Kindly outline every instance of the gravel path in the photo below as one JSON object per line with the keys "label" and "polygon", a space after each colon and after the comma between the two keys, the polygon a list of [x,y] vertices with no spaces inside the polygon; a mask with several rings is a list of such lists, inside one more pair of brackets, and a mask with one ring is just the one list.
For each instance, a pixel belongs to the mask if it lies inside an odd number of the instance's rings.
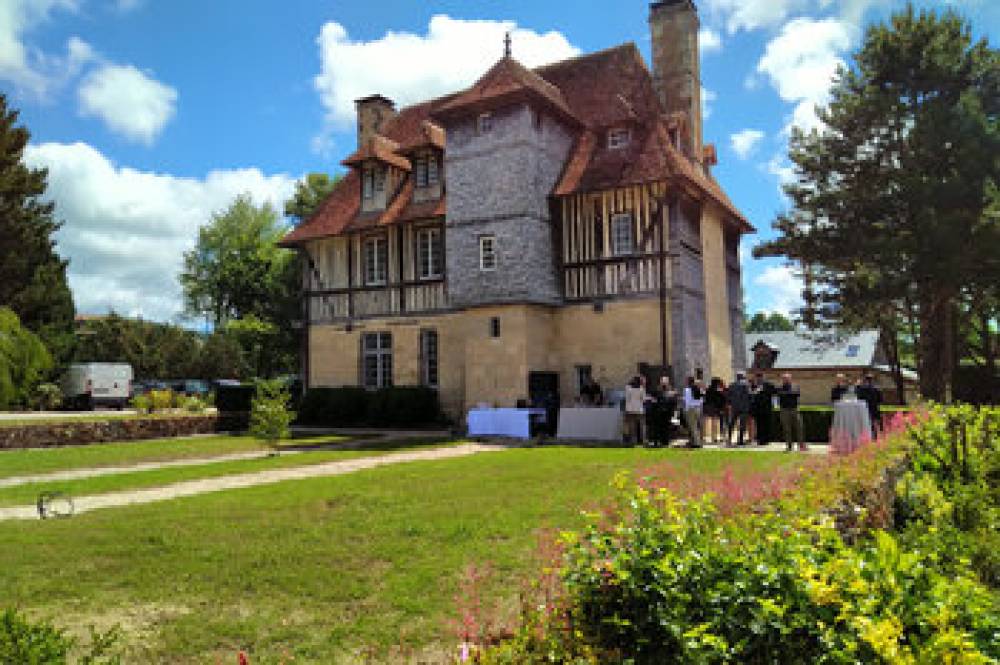
{"label": "gravel path", "polygon": [[[504,446],[477,444],[470,443],[451,447],[393,453],[375,457],[366,457],[301,467],[294,467],[181,482],[166,486],[73,498],[75,514],[103,508],[149,503],[213,492],[271,484],[285,481],[341,475],[357,471],[406,462],[446,459],[505,450]],[[29,519],[38,519],[37,507],[33,505],[0,508],[0,520]]]}
{"label": "gravel path", "polygon": [[[0,488],[18,486],[33,483],[73,480],[167,468],[193,466],[260,458],[268,456],[270,452],[257,450],[216,456],[187,458],[182,459],[139,463],[121,466],[91,467],[60,471],[43,474],[10,477],[0,479]],[[289,451],[282,454],[294,454],[299,451]]]}

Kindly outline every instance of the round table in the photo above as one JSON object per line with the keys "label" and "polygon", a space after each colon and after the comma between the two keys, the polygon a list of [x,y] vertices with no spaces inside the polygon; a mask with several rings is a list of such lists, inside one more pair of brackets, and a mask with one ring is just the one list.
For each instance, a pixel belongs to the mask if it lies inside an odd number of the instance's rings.
{"label": "round table", "polygon": [[847,398],[834,403],[833,419],[830,434],[830,442],[833,452],[850,453],[871,439],[871,423],[867,403],[860,400]]}

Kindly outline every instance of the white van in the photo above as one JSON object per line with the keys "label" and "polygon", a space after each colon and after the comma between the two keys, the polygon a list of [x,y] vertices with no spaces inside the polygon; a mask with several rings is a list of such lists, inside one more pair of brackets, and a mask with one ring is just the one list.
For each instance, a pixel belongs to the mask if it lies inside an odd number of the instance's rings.
{"label": "white van", "polygon": [[133,372],[131,365],[124,363],[95,363],[71,364],[61,382],[61,386],[65,404],[71,408],[84,409],[92,409],[98,406],[111,406],[121,409],[126,405],[130,397]]}

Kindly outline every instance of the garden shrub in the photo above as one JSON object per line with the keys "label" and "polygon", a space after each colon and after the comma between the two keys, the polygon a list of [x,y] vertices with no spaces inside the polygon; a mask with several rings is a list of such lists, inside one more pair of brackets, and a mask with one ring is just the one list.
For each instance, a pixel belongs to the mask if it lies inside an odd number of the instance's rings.
{"label": "garden shrub", "polygon": [[340,387],[336,388],[311,388],[304,394],[299,410],[299,423],[311,425],[348,427],[353,426],[410,426],[440,423],[442,419],[437,391],[423,387],[394,387],[375,390],[368,390],[358,387]]}
{"label": "garden shrub", "polygon": [[243,384],[239,385],[220,385],[217,387],[214,399],[215,405],[220,412],[227,413],[231,412],[244,413],[251,411],[251,403],[256,391],[255,385],[250,384]]}
{"label": "garden shrub", "polygon": [[0,410],[27,404],[35,388],[43,379],[53,364],[52,358],[42,342],[33,332],[22,327],[18,317],[10,308],[0,307]]}
{"label": "garden shrub", "polygon": [[256,392],[251,405],[250,434],[264,441],[275,449],[279,440],[289,436],[289,426],[296,415],[288,409],[290,396],[285,384],[280,380],[258,380],[256,387]]}
{"label": "garden shrub", "polygon": [[140,414],[146,414],[151,411],[152,405],[150,397],[146,394],[140,394],[134,396],[131,400],[131,406]]}
{"label": "garden shrub", "polygon": [[38,385],[35,389],[31,400],[33,408],[42,411],[53,411],[58,409],[62,404],[63,397],[61,389],[58,385],[51,383],[43,383]]}
{"label": "garden shrub", "polygon": [[147,393],[149,400],[149,412],[159,412],[166,411],[173,408],[175,400],[173,390],[165,389],[167,390],[152,390]]}
{"label": "garden shrub", "polygon": [[114,648],[119,639],[119,632],[116,627],[102,634],[91,629],[91,642],[76,660],[70,661],[70,655],[78,643],[62,630],[47,621],[32,622],[14,609],[10,608],[0,614],[0,663],[15,665],[64,665],[73,662],[83,665],[116,665],[122,661],[114,652]]}

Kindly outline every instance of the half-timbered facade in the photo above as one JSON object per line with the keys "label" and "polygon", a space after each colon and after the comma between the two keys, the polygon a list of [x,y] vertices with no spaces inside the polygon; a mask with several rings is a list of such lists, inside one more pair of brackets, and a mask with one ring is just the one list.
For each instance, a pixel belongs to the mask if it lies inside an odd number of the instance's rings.
{"label": "half-timbered facade", "polygon": [[298,248],[304,258],[304,352],[308,385],[429,385],[438,389],[445,409],[454,415],[477,403],[508,405],[554,390],[564,403],[573,400],[584,377],[591,376],[607,388],[618,387],[638,371],[726,376],[745,366],[738,250],[740,235],[753,230],[710,175],[716,160],[714,146],[702,144],[696,10],[691,0],[668,0],[651,4],[652,73],[632,43],[529,71],[507,53],[469,89],[397,111],[390,99],[377,95],[358,100],[358,149],[343,162],[349,170],[314,215],[285,237],[286,246]]}

